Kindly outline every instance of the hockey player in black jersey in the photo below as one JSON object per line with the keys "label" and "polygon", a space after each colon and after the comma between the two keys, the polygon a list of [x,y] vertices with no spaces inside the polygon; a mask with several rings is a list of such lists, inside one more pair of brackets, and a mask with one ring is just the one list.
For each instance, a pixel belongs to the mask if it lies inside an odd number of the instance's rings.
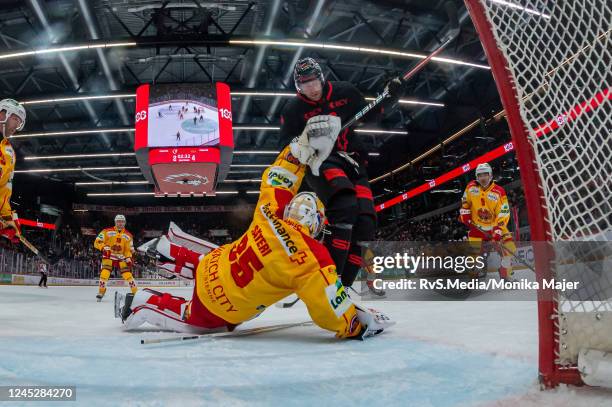
{"label": "hockey player in black jersey", "polygon": [[[359,242],[374,240],[376,225],[376,215],[371,191],[365,166],[366,153],[351,127],[339,132],[331,153],[320,165],[318,171],[309,169],[306,179],[308,184],[316,193],[324,203],[329,223],[325,243],[336,265],[337,271],[344,286],[350,287],[363,263]],[[325,81],[321,68],[313,58],[305,58],[298,61],[294,68],[294,80],[298,96],[286,104],[281,114],[280,142],[284,147],[301,134],[308,119],[320,115],[332,115],[340,117],[342,123],[348,121],[367,104],[364,98],[356,87],[348,82],[338,81]],[[393,79],[387,85],[392,97],[396,97],[401,85],[400,79]]]}

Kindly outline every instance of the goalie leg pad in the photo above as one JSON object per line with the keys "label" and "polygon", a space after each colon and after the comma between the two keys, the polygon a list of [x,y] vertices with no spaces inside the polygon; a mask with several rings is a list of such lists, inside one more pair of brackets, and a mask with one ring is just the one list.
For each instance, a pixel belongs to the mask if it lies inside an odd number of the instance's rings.
{"label": "goalie leg pad", "polygon": [[190,326],[182,318],[184,312],[187,306],[187,300],[181,297],[175,297],[168,293],[161,293],[147,288],[136,293],[133,297],[131,303],[126,301],[121,317],[125,319],[124,326],[126,330],[136,329],[146,322],[165,330],[181,332],[191,332]]}
{"label": "goalie leg pad", "polygon": [[155,249],[160,256],[159,267],[188,279],[193,279],[195,270],[204,255],[191,250],[186,247],[173,243],[166,237],[166,236],[162,236],[155,245]]}

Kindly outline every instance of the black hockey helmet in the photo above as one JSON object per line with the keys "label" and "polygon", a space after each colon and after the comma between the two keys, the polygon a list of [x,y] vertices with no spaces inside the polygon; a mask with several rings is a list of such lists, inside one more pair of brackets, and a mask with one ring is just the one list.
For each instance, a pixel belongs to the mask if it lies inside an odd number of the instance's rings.
{"label": "black hockey helmet", "polygon": [[308,82],[315,79],[319,79],[324,86],[324,78],[322,70],[319,64],[312,58],[309,57],[298,60],[294,68],[294,78],[295,86],[298,92],[301,91],[300,84]]}

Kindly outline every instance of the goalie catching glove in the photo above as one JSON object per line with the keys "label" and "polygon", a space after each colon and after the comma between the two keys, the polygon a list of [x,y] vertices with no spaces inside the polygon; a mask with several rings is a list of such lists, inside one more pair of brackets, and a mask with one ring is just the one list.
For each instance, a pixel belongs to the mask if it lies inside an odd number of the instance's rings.
{"label": "goalie catching glove", "polygon": [[341,121],[339,117],[330,115],[315,116],[308,120],[304,129],[301,135],[293,140],[290,145],[292,155],[296,157],[302,164],[308,165],[315,176],[319,176],[319,167],[332,151],[341,128]]}

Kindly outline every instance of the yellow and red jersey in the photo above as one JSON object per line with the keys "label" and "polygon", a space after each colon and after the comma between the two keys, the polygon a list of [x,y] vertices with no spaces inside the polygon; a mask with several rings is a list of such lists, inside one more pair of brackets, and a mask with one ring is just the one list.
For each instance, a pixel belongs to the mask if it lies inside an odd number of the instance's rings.
{"label": "yellow and red jersey", "polygon": [[470,181],[467,186],[462,197],[462,209],[471,211],[471,221],[485,231],[490,231],[496,226],[502,228],[504,233],[508,232],[507,227],[510,217],[510,210],[508,200],[504,189],[492,181],[487,188],[483,188],[475,181]]}
{"label": "yellow and red jersey", "polygon": [[12,181],[14,174],[16,159],[15,151],[7,138],[3,138],[0,142],[0,216],[4,217],[8,217],[12,215],[10,204],[10,198],[12,194]]}
{"label": "yellow and red jersey", "polygon": [[335,270],[335,265],[323,244],[309,236],[308,229],[293,221],[283,219],[284,208],[298,191],[305,173],[305,167],[294,158],[287,147],[283,150],[274,163],[264,171],[258,200],[252,222],[246,232],[235,242],[222,246],[207,254],[199,263],[196,274],[196,293],[201,303],[212,313],[230,323],[237,324],[257,316],[268,307],[294,292],[304,301],[313,320],[320,327],[335,332],[338,337],[354,336],[361,331],[355,308],[339,280]]}
{"label": "yellow and red jersey", "polygon": [[125,229],[120,231],[115,227],[111,227],[102,230],[98,235],[94,242],[94,247],[98,250],[102,250],[105,246],[110,247],[111,255],[115,255],[119,258],[131,258],[134,252],[133,237],[131,233]]}

